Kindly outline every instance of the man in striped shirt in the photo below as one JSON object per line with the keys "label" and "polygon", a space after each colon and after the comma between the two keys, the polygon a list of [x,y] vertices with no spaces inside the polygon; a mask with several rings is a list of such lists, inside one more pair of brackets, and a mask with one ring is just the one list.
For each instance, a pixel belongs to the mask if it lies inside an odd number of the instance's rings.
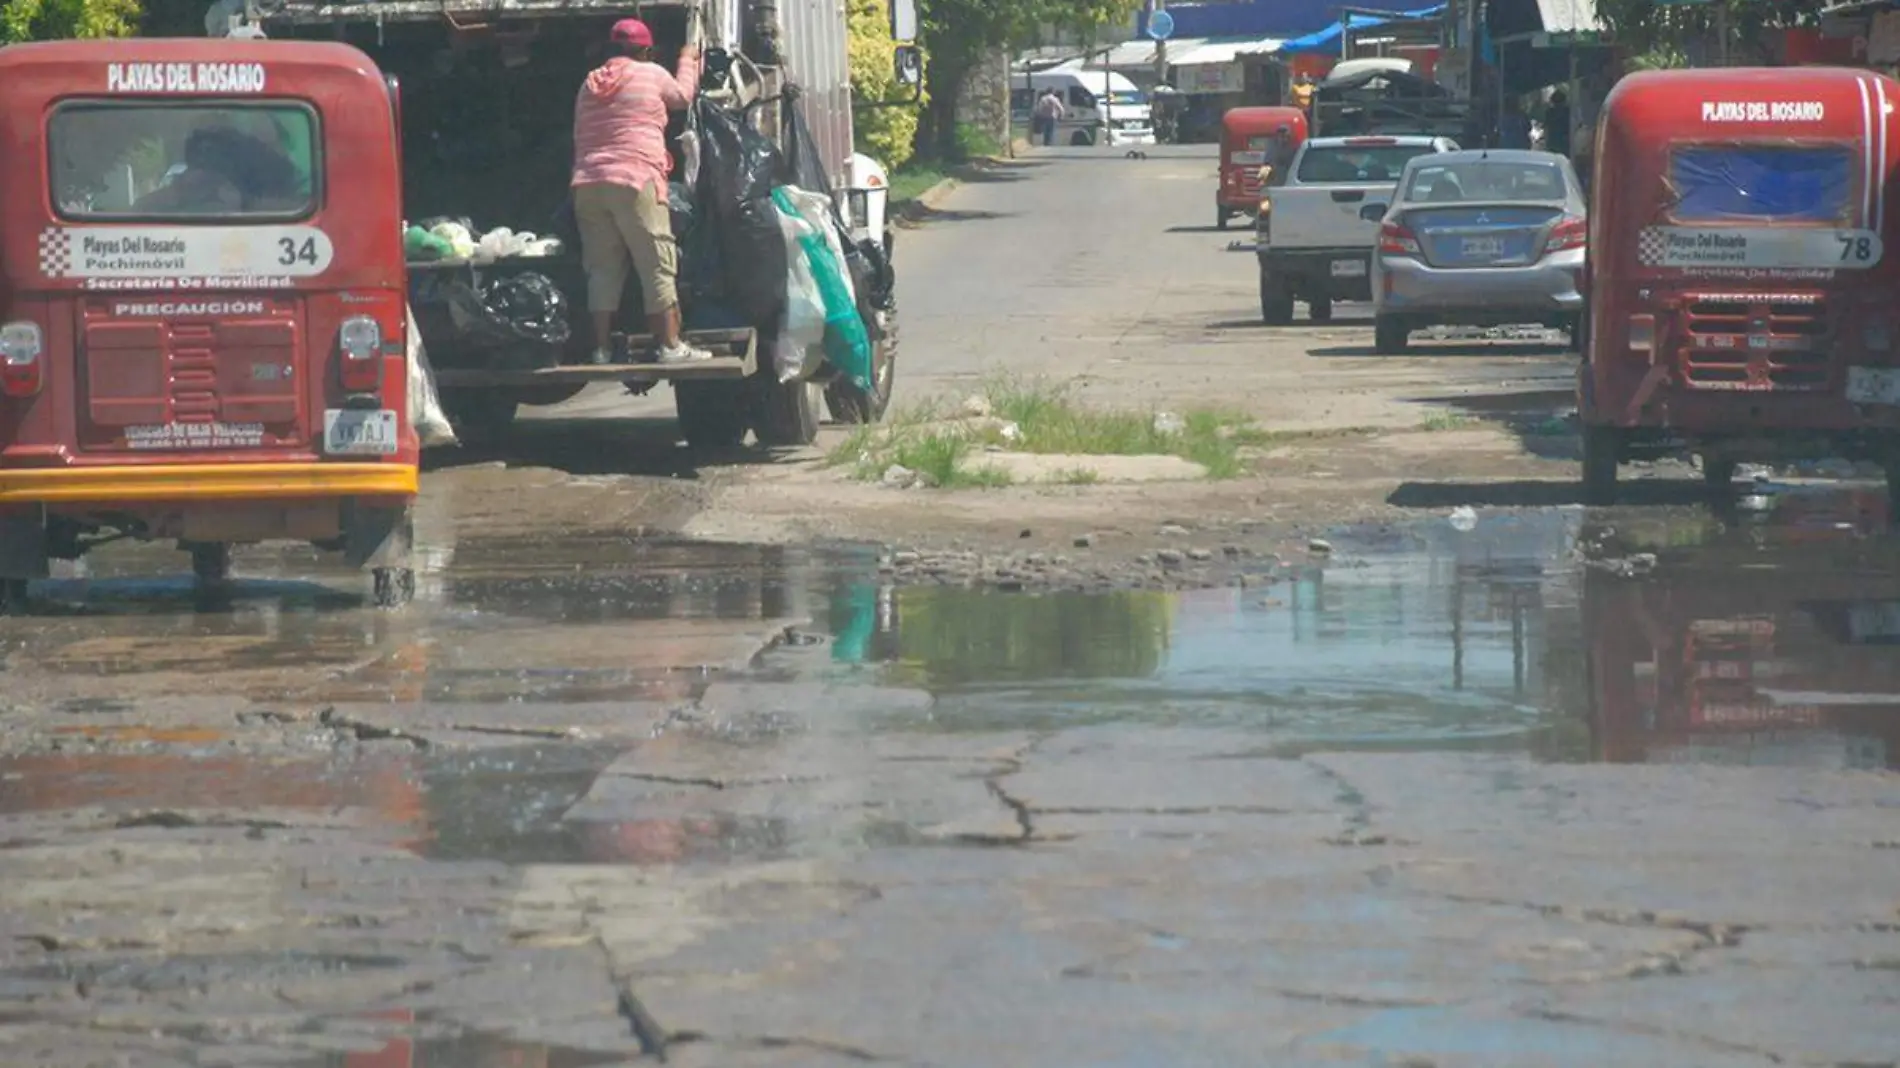
{"label": "man in striped shirt", "polygon": [[612,58],[591,73],[579,93],[575,106],[573,193],[575,215],[588,282],[588,301],[594,327],[596,364],[613,363],[612,330],[630,263],[639,279],[650,331],[657,340],[659,362],[678,363],[711,358],[711,354],[683,342],[676,287],[677,253],[666,200],[671,162],[664,139],[669,113],[690,105],[700,76],[697,16],[674,74],[652,60],[653,36],[649,26],[637,19],[622,19],[611,28]]}

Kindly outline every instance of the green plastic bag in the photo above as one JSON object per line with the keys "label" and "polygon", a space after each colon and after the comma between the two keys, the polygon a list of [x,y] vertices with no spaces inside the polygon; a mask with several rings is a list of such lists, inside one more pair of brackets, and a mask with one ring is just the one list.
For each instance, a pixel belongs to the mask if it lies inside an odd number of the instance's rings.
{"label": "green plastic bag", "polygon": [[830,204],[823,195],[783,185],[772,192],[774,203],[782,213],[803,223],[799,243],[825,304],[826,318],[823,346],[826,359],[841,373],[866,392],[871,389],[871,346],[843,260],[843,248],[831,223]]}

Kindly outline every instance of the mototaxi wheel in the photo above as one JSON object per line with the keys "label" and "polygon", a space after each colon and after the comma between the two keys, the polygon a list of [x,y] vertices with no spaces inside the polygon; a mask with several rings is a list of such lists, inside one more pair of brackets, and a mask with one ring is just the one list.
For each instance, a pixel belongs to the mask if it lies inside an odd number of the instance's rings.
{"label": "mototaxi wheel", "polygon": [[1606,506],[1614,504],[1617,496],[1617,482],[1624,444],[1622,430],[1616,427],[1586,424],[1582,429],[1582,463],[1581,478],[1584,503],[1591,506]]}

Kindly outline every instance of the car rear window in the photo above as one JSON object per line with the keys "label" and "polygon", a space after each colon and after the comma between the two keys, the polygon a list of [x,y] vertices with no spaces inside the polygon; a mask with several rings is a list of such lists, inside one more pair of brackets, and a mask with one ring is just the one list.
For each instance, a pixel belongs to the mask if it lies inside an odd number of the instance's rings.
{"label": "car rear window", "polygon": [[1341,145],[1337,146],[1309,146],[1298,167],[1298,180],[1303,183],[1340,183],[1396,181],[1410,159],[1435,151],[1431,145]]}
{"label": "car rear window", "polygon": [[72,219],[159,219],[175,221],[278,221],[302,218],[314,212],[318,193],[319,139],[315,112],[301,103],[87,103],[64,104],[51,115],[47,132],[53,199],[61,216]]}
{"label": "car rear window", "polygon": [[1567,185],[1561,168],[1553,163],[1486,160],[1445,164],[1421,163],[1415,170],[1402,195],[1407,202],[1454,203],[1473,201],[1561,201],[1567,197]]}
{"label": "car rear window", "polygon": [[1854,210],[1856,154],[1846,146],[1729,145],[1678,146],[1671,154],[1670,179],[1677,201],[1672,213],[1678,219],[1688,221],[1769,220],[1778,222],[1841,225],[1849,223]]}

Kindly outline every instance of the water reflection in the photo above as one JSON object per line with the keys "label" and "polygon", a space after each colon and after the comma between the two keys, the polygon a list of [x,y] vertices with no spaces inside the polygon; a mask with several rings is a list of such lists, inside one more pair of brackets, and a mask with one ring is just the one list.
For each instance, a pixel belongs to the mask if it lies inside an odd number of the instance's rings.
{"label": "water reflection", "polygon": [[1595,569],[1584,578],[1584,628],[1589,640],[1591,757],[1611,761],[1900,769],[1900,579],[1893,542],[1878,536],[1886,517],[1854,494],[1792,494],[1757,521],[1733,528],[1643,529],[1604,534],[1620,552],[1646,548],[1659,558],[1654,574],[1638,580]]}

